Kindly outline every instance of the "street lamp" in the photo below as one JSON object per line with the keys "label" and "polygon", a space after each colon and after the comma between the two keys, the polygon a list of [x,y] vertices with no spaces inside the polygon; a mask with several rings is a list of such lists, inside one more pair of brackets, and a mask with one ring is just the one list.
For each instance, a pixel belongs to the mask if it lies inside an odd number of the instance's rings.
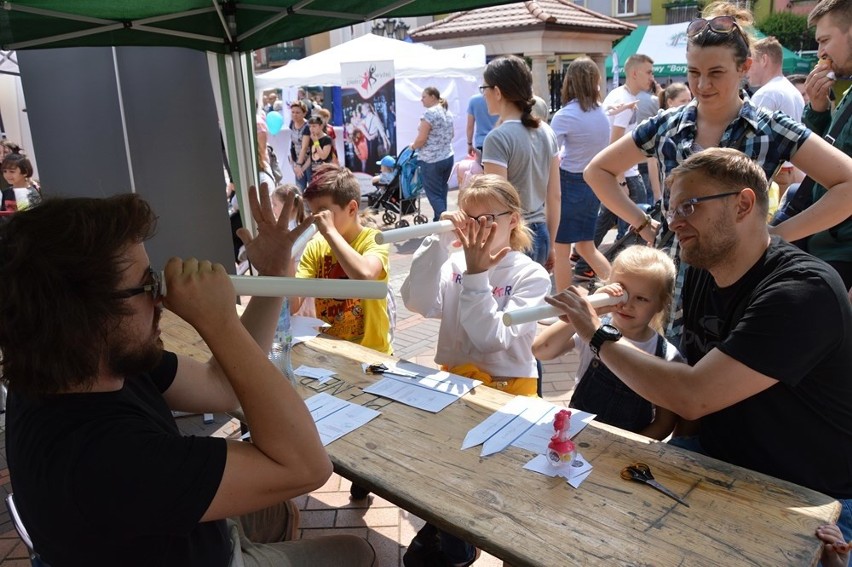
{"label": "street lamp", "polygon": [[392,18],[385,18],[387,19],[374,21],[371,31],[374,34],[390,38],[394,38],[398,40],[403,40],[406,36],[410,26],[403,21]]}

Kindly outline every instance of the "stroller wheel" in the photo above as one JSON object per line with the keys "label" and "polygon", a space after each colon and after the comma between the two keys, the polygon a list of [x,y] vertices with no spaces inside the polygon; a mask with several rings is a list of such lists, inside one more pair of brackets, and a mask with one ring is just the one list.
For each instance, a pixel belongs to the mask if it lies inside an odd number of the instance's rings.
{"label": "stroller wheel", "polygon": [[382,218],[383,222],[388,225],[393,224],[396,220],[396,216],[393,212],[387,211],[383,214]]}
{"label": "stroller wheel", "polygon": [[395,225],[396,228],[402,228],[407,227],[411,224],[405,219],[400,219]]}
{"label": "stroller wheel", "polygon": [[415,216],[413,220],[415,225],[425,224],[429,222],[428,218],[425,215],[419,214]]}

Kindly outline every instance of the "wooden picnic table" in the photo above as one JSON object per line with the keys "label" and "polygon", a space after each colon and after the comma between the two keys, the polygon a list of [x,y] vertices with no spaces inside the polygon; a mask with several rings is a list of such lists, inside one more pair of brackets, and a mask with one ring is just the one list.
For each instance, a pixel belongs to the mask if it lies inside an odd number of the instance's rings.
{"label": "wooden picnic table", "polygon": [[[481,386],[436,414],[361,392],[361,388],[382,377],[364,374],[360,363],[392,362],[393,358],[354,344],[322,336],[293,348],[293,368],[302,364],[336,370],[336,377],[322,385],[311,379],[300,379],[303,397],[322,392],[381,411],[382,416],[326,446],[337,472],[416,515],[472,543],[515,567],[528,566],[556,567],[568,565],[815,565],[822,546],[813,534],[818,525],[838,519],[839,502],[812,490],[595,422],[573,438],[579,451],[594,467],[590,475],[577,490],[560,477],[553,478],[521,469],[536,454],[513,446],[489,457],[480,457],[481,447],[460,451],[465,434],[512,398],[508,394]],[[173,315],[160,322],[167,348],[200,356],[207,348]],[[649,464],[657,480],[685,500],[688,508],[650,487],[620,478],[621,468],[637,460]]]}

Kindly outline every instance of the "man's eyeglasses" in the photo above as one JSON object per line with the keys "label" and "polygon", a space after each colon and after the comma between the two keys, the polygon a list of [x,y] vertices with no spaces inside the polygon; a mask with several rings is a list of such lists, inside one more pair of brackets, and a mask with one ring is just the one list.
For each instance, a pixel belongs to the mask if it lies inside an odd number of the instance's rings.
{"label": "man's eyeglasses", "polygon": [[480,85],[479,88],[480,93],[484,93],[486,89],[492,89],[495,87],[491,85]]}
{"label": "man's eyeglasses", "polygon": [[687,35],[690,39],[703,33],[709,27],[710,31],[720,34],[730,34],[737,31],[742,39],[746,40],[745,35],[734,17],[725,15],[721,15],[710,19],[699,18],[692,21],[687,28]]}
{"label": "man's eyeglasses", "polygon": [[505,212],[494,214],[496,213],[485,213],[475,217],[468,215],[471,218],[478,221],[482,219],[486,220],[488,224],[493,224],[497,218],[502,216],[511,214],[512,211],[505,211]]}
{"label": "man's eyeglasses", "polygon": [[161,297],[162,283],[162,273],[154,271],[150,266],[148,269],[148,278],[152,282],[141,286],[117,291],[113,294],[118,298],[129,298],[144,293],[150,293],[154,302]]}
{"label": "man's eyeglasses", "polygon": [[667,223],[671,224],[676,217],[684,218],[688,217],[694,213],[694,208],[697,204],[708,201],[722,198],[730,196],[739,195],[741,191],[736,191],[734,192],[729,192],[713,195],[688,199],[673,209],[670,209],[666,212],[665,217]]}

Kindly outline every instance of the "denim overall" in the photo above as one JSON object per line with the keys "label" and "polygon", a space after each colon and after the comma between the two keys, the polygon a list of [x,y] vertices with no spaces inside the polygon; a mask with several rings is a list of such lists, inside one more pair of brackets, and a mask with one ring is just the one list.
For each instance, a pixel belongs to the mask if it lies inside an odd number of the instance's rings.
{"label": "denim overall", "polygon": [[[581,378],[572,396],[569,407],[596,414],[598,421],[633,432],[640,432],[653,421],[654,409],[652,404],[634,392],[606,367],[599,358],[594,358]],[[664,337],[658,334],[655,355],[665,360],[667,346]]]}

